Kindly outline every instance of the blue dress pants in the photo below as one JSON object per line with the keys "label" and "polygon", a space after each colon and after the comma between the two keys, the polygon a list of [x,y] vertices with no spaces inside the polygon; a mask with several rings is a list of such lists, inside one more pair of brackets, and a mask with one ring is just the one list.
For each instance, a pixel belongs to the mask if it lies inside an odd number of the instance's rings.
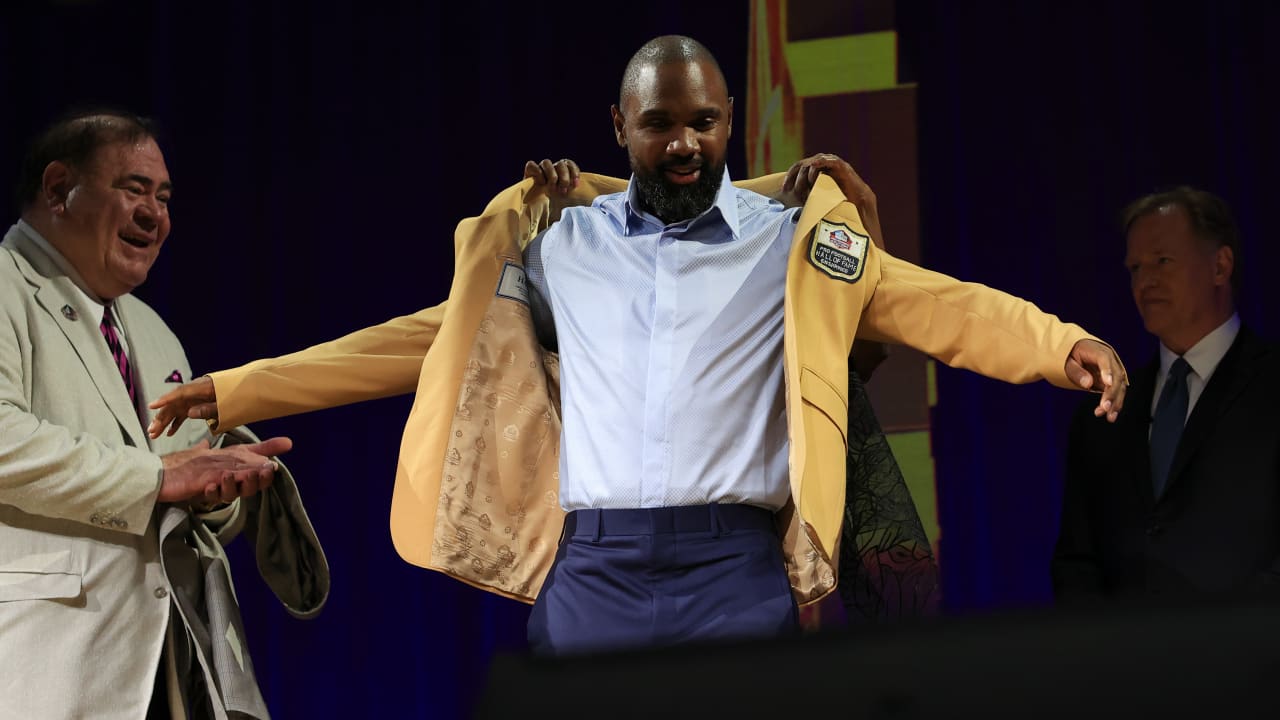
{"label": "blue dress pants", "polygon": [[528,635],[532,651],[545,655],[564,655],[717,640],[790,635],[798,632],[798,612],[789,584],[773,512],[755,506],[715,504],[647,509],[583,510],[569,512],[556,558],[529,618]]}

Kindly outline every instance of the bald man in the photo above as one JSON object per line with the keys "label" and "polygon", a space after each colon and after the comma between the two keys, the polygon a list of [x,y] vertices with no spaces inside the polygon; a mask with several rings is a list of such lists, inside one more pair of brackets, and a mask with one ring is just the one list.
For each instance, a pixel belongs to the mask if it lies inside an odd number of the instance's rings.
{"label": "bald man", "polygon": [[[733,104],[720,68],[707,49],[690,38],[671,36],[650,41],[635,54],[624,73],[618,105],[611,108],[616,140],[628,153],[633,176],[626,192],[598,199],[590,209],[571,208],[525,251],[536,323],[543,345],[560,349],[564,439],[562,447],[561,503],[569,512],[560,554],[533,612],[529,636],[536,647],[552,651],[694,639],[793,633],[797,614],[774,519],[794,497],[789,475],[784,371],[784,301],[797,269],[786,262],[798,237],[799,211],[730,184],[724,161],[732,129]],[[833,223],[813,231],[822,235],[803,269],[821,283],[857,283],[867,249],[851,253],[839,235],[848,229]],[[830,173],[848,198],[859,194],[851,167],[833,156],[819,155],[793,168],[784,189],[805,195],[818,169]],[[1119,363],[1099,345],[1093,349],[1104,363]]]}

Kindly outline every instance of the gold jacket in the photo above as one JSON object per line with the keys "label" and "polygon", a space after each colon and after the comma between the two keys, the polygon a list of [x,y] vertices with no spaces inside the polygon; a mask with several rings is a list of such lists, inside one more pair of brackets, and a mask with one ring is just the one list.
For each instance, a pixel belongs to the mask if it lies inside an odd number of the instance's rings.
{"label": "gold jacket", "polygon": [[[549,201],[527,179],[496,196],[479,216],[461,221],[455,233],[455,273],[447,302],[292,354],[213,374],[222,427],[416,391],[401,445],[391,513],[391,530],[397,552],[408,562],[524,602],[533,602],[554,559],[565,515],[559,504],[558,450],[561,432],[557,356],[538,346],[528,306],[499,286],[506,264],[522,265],[522,250],[550,221]],[[855,337],[912,346],[947,364],[1018,384],[1041,379],[1070,388],[1064,365],[1075,342],[1092,336],[1020,299],[978,284],[961,282],[892,257],[872,244],[857,212],[830,179],[822,175],[803,207],[789,257],[784,306],[784,362],[791,498],[776,518],[797,602],[814,602],[834,589],[844,503],[849,351]],[[585,205],[596,195],[625,190],[626,181],[585,173],[570,201]],[[737,184],[765,195],[778,196],[784,175],[778,174]]]}

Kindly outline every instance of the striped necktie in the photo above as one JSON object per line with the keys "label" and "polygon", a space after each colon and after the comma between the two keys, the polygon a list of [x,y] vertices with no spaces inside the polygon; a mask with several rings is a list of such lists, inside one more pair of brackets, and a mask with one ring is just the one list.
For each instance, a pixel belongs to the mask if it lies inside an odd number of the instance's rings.
{"label": "striped necktie", "polygon": [[121,375],[133,406],[137,407],[136,391],[132,369],[119,337],[114,319],[111,305],[107,305],[104,310],[103,318],[100,325],[100,329]]}

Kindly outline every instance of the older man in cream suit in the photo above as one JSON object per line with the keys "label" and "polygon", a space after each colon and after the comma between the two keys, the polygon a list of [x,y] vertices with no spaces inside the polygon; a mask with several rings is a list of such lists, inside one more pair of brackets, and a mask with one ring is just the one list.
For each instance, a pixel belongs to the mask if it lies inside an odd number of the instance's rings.
{"label": "older man in cream suit", "polygon": [[152,309],[128,293],[144,280],[169,231],[170,177],[148,121],[129,116],[105,113],[73,117],[51,127],[31,148],[19,187],[24,213],[0,244],[0,669],[0,718],[61,718],[267,717],[248,656],[222,544],[248,523],[258,531],[247,534],[265,549],[285,532],[298,551],[263,575],[290,612],[305,616],[318,611],[328,593],[325,560],[291,482],[271,457],[290,449],[287,437],[258,442],[241,428],[231,434],[243,442],[210,449],[203,427],[150,442],[143,431],[145,399],[191,376],[181,343]]}

